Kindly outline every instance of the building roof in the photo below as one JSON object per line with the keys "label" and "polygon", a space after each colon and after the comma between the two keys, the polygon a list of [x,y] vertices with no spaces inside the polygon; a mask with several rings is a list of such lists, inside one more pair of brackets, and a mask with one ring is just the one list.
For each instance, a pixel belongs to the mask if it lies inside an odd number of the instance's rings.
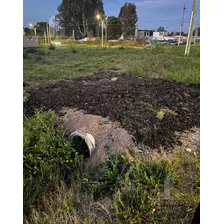
{"label": "building roof", "polygon": [[139,31],[150,32],[150,30],[137,30]]}

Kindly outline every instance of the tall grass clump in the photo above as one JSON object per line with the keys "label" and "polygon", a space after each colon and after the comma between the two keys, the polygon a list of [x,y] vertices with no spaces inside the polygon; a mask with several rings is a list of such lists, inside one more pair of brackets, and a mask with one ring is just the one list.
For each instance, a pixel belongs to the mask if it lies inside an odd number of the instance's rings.
{"label": "tall grass clump", "polygon": [[56,48],[56,46],[52,44],[50,44],[49,49],[50,50],[55,50]]}
{"label": "tall grass clump", "polygon": [[134,223],[141,223],[145,220],[152,221],[151,213],[153,210],[156,200],[163,191],[164,189],[164,182],[170,178],[173,172],[170,164],[165,161],[161,161],[141,163],[137,161],[131,160],[127,153],[123,155],[110,156],[107,160],[104,166],[101,165],[89,175],[89,185],[92,181],[92,192],[94,200],[102,200],[106,197],[109,197],[113,203],[111,209],[113,223],[130,223],[134,220],[139,221]]}
{"label": "tall grass clump", "polygon": [[28,48],[26,51],[26,53],[36,53],[38,50],[35,48]]}
{"label": "tall grass clump", "polygon": [[35,54],[42,56],[46,55],[45,51],[41,50],[40,50]]}
{"label": "tall grass clump", "polygon": [[39,206],[38,202],[41,196],[52,191],[59,186],[61,182],[70,183],[72,178],[79,178],[79,171],[82,165],[82,159],[71,145],[69,141],[65,139],[64,133],[59,129],[56,117],[53,112],[48,112],[44,113],[36,111],[35,115],[31,118],[24,118],[23,160],[23,166],[24,170],[23,172],[24,194],[24,215],[29,216],[30,211],[37,205]]}

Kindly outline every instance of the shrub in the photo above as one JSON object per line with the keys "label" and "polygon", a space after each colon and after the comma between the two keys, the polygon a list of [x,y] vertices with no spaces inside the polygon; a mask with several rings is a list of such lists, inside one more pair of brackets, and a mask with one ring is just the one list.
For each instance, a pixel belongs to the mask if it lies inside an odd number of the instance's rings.
{"label": "shrub", "polygon": [[134,183],[140,186],[146,190],[151,191],[155,189],[162,189],[164,185],[164,181],[170,177],[172,173],[171,166],[166,162],[162,161],[151,163],[153,162],[143,163],[131,162],[127,155],[118,155],[116,156],[110,156],[104,166],[100,166],[91,172],[89,178],[90,182],[93,181],[92,190],[94,199],[97,200],[100,198],[110,195],[114,193],[120,188],[125,185],[125,186]]}
{"label": "shrub", "polygon": [[36,204],[41,196],[45,193],[47,193],[53,190],[58,186],[60,186],[60,182],[63,181],[68,184],[69,184],[72,178],[79,178],[79,171],[82,165],[82,158],[78,155],[76,150],[71,146],[71,142],[65,139],[64,133],[58,128],[57,121],[55,114],[52,112],[42,113],[37,111],[33,118],[25,118],[24,121],[23,162],[24,172],[23,171],[24,187],[24,215],[28,215],[30,211]]}
{"label": "shrub", "polygon": [[78,53],[78,52],[75,48],[74,50],[73,48],[72,53]]}
{"label": "shrub", "polygon": [[122,50],[126,49],[122,46],[121,45],[118,49]]}
{"label": "shrub", "polygon": [[55,45],[51,44],[50,43],[49,50],[55,50],[56,49]]}
{"label": "shrub", "polygon": [[[155,203],[158,203],[160,196],[164,189],[164,181],[171,177],[172,171],[171,167],[168,163],[163,161],[159,162],[134,164],[131,165],[128,172],[125,175],[124,180],[120,188],[117,188],[116,191],[113,204],[113,209],[117,219],[122,223],[130,223],[136,221],[132,223],[142,223],[144,222],[149,223],[153,223],[154,219],[154,209]],[[158,221],[161,217],[157,214],[156,220]]]}
{"label": "shrub", "polygon": [[28,53],[24,52],[23,53],[23,59],[29,59],[29,57]]}
{"label": "shrub", "polygon": [[143,47],[147,44],[146,43],[145,41],[139,41],[141,40],[137,41],[125,40],[122,41],[120,40],[118,41],[113,42],[109,41],[107,42],[108,46],[117,46],[121,45],[125,47]]}
{"label": "shrub", "polygon": [[38,50],[40,51],[37,51],[37,55],[44,56],[45,54],[46,53],[42,50]]}
{"label": "shrub", "polygon": [[39,56],[35,58],[37,62],[38,61],[44,60],[43,59],[43,58]]}
{"label": "shrub", "polygon": [[37,51],[37,49],[35,48],[28,48],[26,51],[26,53],[36,53]]}

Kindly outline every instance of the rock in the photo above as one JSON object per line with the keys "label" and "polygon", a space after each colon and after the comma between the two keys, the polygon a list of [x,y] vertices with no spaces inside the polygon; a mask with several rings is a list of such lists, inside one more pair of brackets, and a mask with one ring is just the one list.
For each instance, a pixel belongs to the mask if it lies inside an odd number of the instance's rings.
{"label": "rock", "polygon": [[110,80],[112,81],[117,81],[118,78],[115,77]]}
{"label": "rock", "polygon": [[189,148],[186,148],[186,151],[190,153],[193,151]]}

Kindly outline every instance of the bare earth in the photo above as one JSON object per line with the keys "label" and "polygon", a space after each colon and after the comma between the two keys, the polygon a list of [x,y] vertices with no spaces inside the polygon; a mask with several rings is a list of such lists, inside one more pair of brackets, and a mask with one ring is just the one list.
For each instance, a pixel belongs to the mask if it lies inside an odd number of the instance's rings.
{"label": "bare earth", "polygon": [[116,154],[120,153],[127,152],[135,147],[133,140],[133,136],[130,135],[125,129],[121,128],[118,122],[112,122],[108,119],[100,116],[88,114],[84,114],[83,111],[78,111],[74,109],[64,108],[61,112],[66,114],[62,118],[63,127],[66,131],[68,135],[69,134],[75,131],[80,131],[85,132],[91,134],[95,138],[96,142],[96,149],[93,154],[89,159],[88,164],[93,164],[91,165],[97,164],[101,162],[110,154]]}

